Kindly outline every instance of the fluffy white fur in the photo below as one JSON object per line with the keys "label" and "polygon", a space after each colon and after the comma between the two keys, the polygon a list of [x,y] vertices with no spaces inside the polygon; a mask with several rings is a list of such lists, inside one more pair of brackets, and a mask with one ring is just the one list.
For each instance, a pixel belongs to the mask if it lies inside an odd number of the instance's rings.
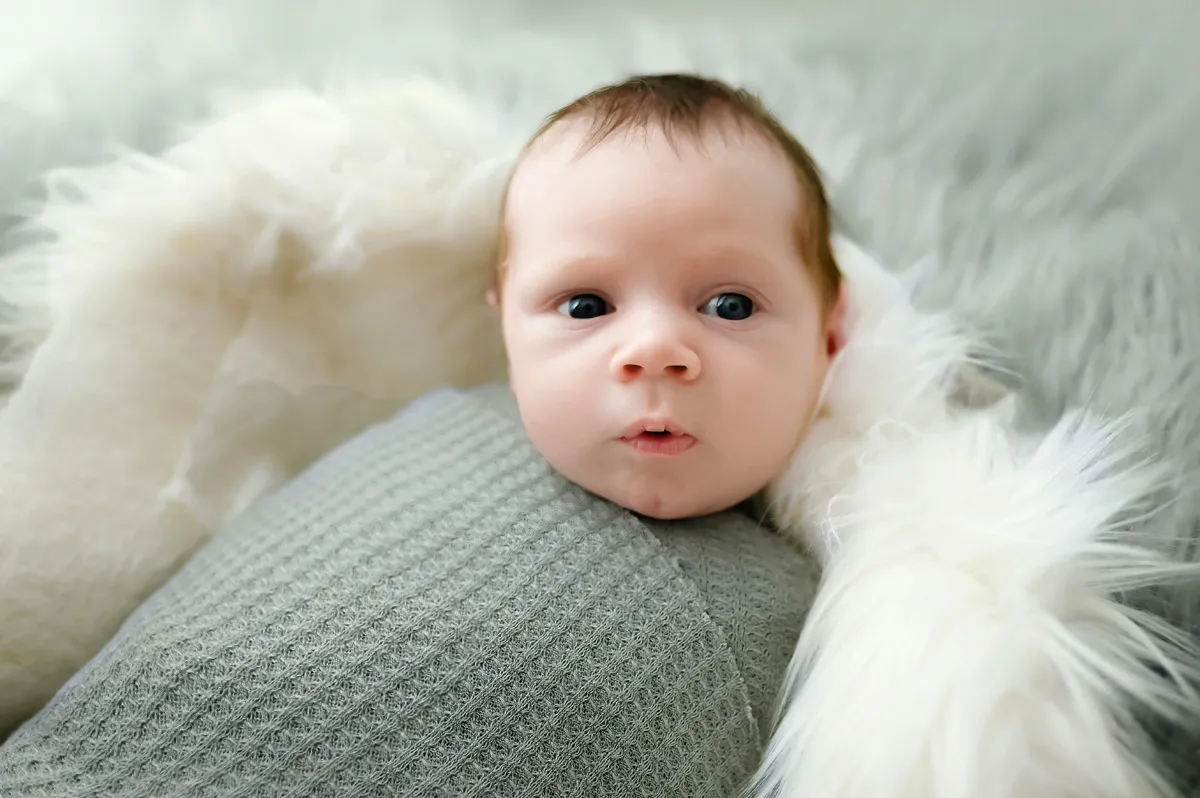
{"label": "fluffy white fur", "polygon": [[385,92],[363,87],[330,100],[299,90],[274,93],[216,120],[160,159],[131,155],[110,166],[52,178],[59,189],[37,222],[51,235],[46,244],[14,254],[2,265],[7,297],[24,306],[12,325],[32,357],[9,364],[26,374],[0,419],[0,732],[35,709],[114,633],[125,616],[233,513],[295,474],[331,447],[430,388],[503,377],[503,355],[493,316],[484,303],[503,163],[487,119],[431,83],[412,81]]}
{"label": "fluffy white fur", "polygon": [[[410,82],[325,96],[294,90],[272,93],[220,118],[159,159],[130,155],[115,165],[57,179],[63,188],[38,220],[51,235],[45,244],[16,254],[0,270],[23,309],[15,324],[32,357],[13,361],[24,380],[0,415],[0,725],[7,728],[40,706],[115,630],[133,608],[231,515],[298,472],[332,446],[436,385],[472,383],[503,376],[498,330],[484,302],[500,182],[511,144],[466,102],[433,83]],[[1184,570],[1133,544],[1116,526],[1153,485],[1153,473],[1123,460],[1110,424],[1073,416],[1037,440],[1013,432],[1004,403],[968,412],[950,401],[970,344],[944,318],[915,312],[901,284],[847,241],[841,243],[853,303],[848,342],[831,375],[814,433],[770,493],[776,519],[823,558],[824,580],[787,680],[780,721],[755,788],[756,794],[834,798],[1137,798],[1166,795],[1130,718],[1137,705],[1168,713],[1197,705],[1183,685],[1194,660],[1183,636],[1117,602],[1120,590],[1173,577]]]}
{"label": "fluffy white fur", "polygon": [[775,519],[823,558],[823,579],[785,683],[783,711],[759,776],[760,794],[851,796],[1014,798],[1139,798],[1170,795],[1129,712],[1145,708],[1177,719],[1197,712],[1194,647],[1183,633],[1120,602],[1121,592],[1195,573],[1196,567],[1172,563],[1152,548],[1139,546],[1120,525],[1150,497],[1160,474],[1117,441],[1122,422],[1069,413],[1042,437],[1021,436],[1013,429],[1010,399],[979,409],[955,406],[957,383],[971,372],[970,343],[945,317],[914,311],[900,282],[883,271],[852,243],[842,241],[839,260],[853,289],[848,338],[825,387],[823,410],[790,467],[769,490]]}

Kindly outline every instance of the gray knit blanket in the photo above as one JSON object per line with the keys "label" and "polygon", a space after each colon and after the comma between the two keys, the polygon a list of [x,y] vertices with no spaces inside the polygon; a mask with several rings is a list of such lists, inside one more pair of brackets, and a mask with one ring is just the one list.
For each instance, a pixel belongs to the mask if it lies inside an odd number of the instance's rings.
{"label": "gray knit blanket", "polygon": [[114,641],[0,749],[0,794],[7,796],[246,796],[731,796],[754,770],[769,730],[774,697],[816,583],[813,564],[749,516],[735,512],[687,522],[644,522],[553,475],[526,438],[504,385],[470,391],[435,393],[332,453],[306,474],[241,517],[137,612]]}

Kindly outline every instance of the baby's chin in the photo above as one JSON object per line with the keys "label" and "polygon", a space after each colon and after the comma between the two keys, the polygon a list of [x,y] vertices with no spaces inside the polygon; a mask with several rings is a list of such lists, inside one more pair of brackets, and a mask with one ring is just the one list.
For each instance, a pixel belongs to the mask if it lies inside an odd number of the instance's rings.
{"label": "baby's chin", "polygon": [[675,490],[656,490],[646,487],[606,486],[607,490],[590,488],[596,494],[638,515],[653,519],[665,521],[699,517],[717,513],[733,508],[755,494],[753,490],[744,495],[728,496],[715,496],[710,493],[701,494]]}
{"label": "baby's chin", "polygon": [[706,516],[732,509],[760,493],[765,486],[766,474],[723,468],[718,464],[699,462],[684,463],[630,464],[627,452],[622,451],[621,456],[564,456],[563,447],[548,446],[539,450],[554,470],[571,482],[593,494],[640,516],[666,521]]}

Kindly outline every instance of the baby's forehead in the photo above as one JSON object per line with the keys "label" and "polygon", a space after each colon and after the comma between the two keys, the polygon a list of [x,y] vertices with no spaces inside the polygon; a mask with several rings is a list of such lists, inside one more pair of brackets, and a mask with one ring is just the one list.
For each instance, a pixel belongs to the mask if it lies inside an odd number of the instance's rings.
{"label": "baby's forehead", "polygon": [[505,198],[528,189],[532,194],[553,190],[581,175],[613,168],[634,169],[639,179],[643,174],[684,169],[691,173],[722,172],[732,180],[778,183],[781,177],[791,185],[795,176],[785,154],[775,142],[751,129],[736,128],[731,124],[715,124],[694,130],[669,130],[660,125],[631,126],[610,131],[598,139],[594,123],[584,119],[567,119],[557,123],[528,145],[515,162],[505,189]]}

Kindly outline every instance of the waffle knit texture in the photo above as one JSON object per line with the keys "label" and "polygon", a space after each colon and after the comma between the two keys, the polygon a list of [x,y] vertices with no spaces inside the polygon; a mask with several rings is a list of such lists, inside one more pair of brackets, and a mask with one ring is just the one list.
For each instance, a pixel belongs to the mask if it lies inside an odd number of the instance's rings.
{"label": "waffle knit texture", "polygon": [[815,585],[813,565],[747,515],[737,512],[681,522],[648,522],[583,491],[555,475],[527,442],[504,386],[434,393],[330,454],[296,481],[248,511],[140,609],[110,644],[0,750],[0,795],[10,798],[41,796],[496,796],[731,796],[758,763],[775,697]]}

